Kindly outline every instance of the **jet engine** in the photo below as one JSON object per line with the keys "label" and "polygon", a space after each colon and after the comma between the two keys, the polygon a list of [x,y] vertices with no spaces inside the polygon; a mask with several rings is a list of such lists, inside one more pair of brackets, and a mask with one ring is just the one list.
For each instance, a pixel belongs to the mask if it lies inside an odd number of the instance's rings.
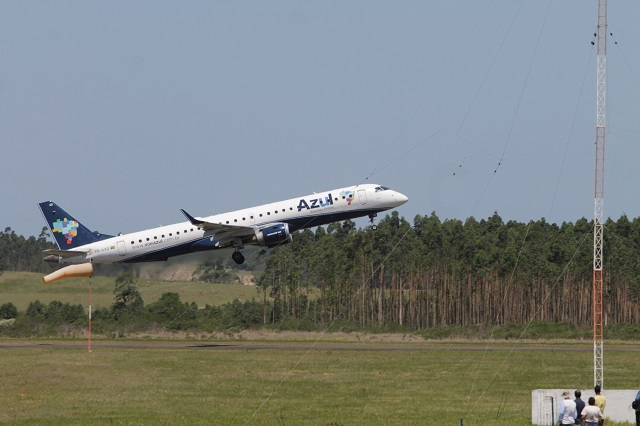
{"label": "jet engine", "polygon": [[256,237],[257,241],[260,246],[267,246],[268,248],[272,248],[282,244],[287,244],[292,242],[293,238],[289,231],[289,225],[285,223],[279,223],[265,227],[256,232]]}

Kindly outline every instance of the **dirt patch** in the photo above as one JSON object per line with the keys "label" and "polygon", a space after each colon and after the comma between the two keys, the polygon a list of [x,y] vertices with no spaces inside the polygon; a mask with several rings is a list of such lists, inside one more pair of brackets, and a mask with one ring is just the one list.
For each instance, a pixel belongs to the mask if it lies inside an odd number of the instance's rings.
{"label": "dirt patch", "polygon": [[240,280],[240,284],[247,286],[254,286],[255,284],[254,276],[252,273],[245,271],[238,271],[238,275]]}
{"label": "dirt patch", "polygon": [[197,267],[197,264],[193,263],[183,263],[169,264],[165,263],[155,264],[145,264],[139,265],[137,269],[139,279],[155,279],[167,281],[191,281],[193,273]]}
{"label": "dirt patch", "polygon": [[166,271],[164,275],[166,276],[163,279],[174,281],[190,281],[192,277],[195,267],[187,265],[183,265],[172,270]]}

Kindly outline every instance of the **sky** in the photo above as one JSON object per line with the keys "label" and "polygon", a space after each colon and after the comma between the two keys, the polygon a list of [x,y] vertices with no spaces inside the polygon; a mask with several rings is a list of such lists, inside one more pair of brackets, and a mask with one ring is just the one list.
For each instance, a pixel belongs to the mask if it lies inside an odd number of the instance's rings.
{"label": "sky", "polygon": [[[416,215],[436,214],[441,219],[485,219],[497,212],[503,220],[565,222],[593,218],[594,202],[596,85],[596,49],[591,43],[597,24],[597,0],[308,1],[116,1],[0,2],[0,230],[10,227],[20,235],[38,235],[45,224],[36,203],[52,199],[91,229],[106,233],[129,232],[184,221],[180,207],[199,217],[365,182],[386,185],[410,197],[397,211],[411,223]],[[608,1],[607,110],[604,210],[606,218],[639,217],[640,145],[640,42],[640,1]]]}

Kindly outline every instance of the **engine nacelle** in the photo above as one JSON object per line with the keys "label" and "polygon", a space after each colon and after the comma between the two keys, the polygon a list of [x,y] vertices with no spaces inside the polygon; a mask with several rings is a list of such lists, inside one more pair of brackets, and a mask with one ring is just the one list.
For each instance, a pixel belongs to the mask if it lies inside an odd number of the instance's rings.
{"label": "engine nacelle", "polygon": [[292,242],[293,238],[289,231],[289,226],[285,223],[278,223],[261,229],[255,233],[257,241],[260,246],[267,246],[268,248],[272,248],[282,244],[287,244]]}

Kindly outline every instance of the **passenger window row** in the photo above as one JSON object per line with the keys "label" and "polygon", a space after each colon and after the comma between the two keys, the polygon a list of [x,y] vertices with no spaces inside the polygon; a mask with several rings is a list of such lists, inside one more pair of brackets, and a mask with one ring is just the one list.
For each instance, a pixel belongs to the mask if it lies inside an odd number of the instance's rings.
{"label": "passenger window row", "polygon": [[[185,234],[189,232],[193,232],[195,228],[191,228],[188,230],[185,229],[183,232]],[[159,236],[155,236],[154,235],[153,240],[157,240]],[[146,241],[151,241],[151,238],[147,236]],[[165,234],[163,234],[159,237],[161,238],[165,238]],[[142,243],[143,242],[142,238],[137,241],[140,243]],[[173,233],[169,233],[168,235],[169,237],[173,236]],[[178,231],[177,230],[176,235],[180,235],[180,231]],[[133,239],[131,242],[132,245],[136,243],[135,242]],[[198,230],[201,228],[197,228]]]}
{"label": "passenger window row", "polygon": [[[336,202],[340,199],[338,197],[334,197],[334,201]],[[274,210],[273,214],[279,214],[278,210]],[[268,216],[272,215],[270,211],[269,210],[266,214]],[[294,207],[289,207],[289,211],[293,211]],[[259,217],[263,217],[263,213],[259,213]],[[236,223],[238,222],[238,219],[234,219],[233,222]],[[281,211],[283,214],[286,210],[287,209],[282,209]],[[346,197],[342,195],[341,199],[346,199]],[[246,220],[245,216],[244,218],[243,216],[242,221],[246,221]],[[230,224],[230,221],[226,221],[225,224]],[[254,216],[251,216],[250,219],[254,220]],[[222,221],[218,223],[222,224]]]}
{"label": "passenger window row", "polygon": [[[278,214],[279,212],[278,210],[274,210],[273,214]],[[289,211],[293,211],[293,207],[289,207]],[[281,211],[282,213],[286,212],[286,209],[282,209]],[[271,215],[271,212],[269,211],[265,214],[267,215]],[[236,223],[238,222],[238,219],[234,219],[233,222]],[[259,217],[263,217],[263,213],[261,213],[260,212]],[[244,217],[243,216],[242,221],[246,221],[246,217]],[[250,216],[250,219],[254,219],[254,215]],[[225,224],[230,224],[230,221],[226,221]],[[222,222],[218,222],[221,224],[222,224]]]}
{"label": "passenger window row", "polygon": [[[271,215],[271,211],[267,211],[265,215],[269,216]],[[274,210],[273,213],[278,215],[279,211],[278,210]],[[333,201],[337,201],[340,199],[336,196]],[[159,238],[155,235],[152,240],[156,240]],[[141,243],[144,241],[140,238],[137,243]],[[246,221],[246,217],[242,217],[242,222]],[[282,213],[286,212],[286,208],[281,210]],[[293,211],[293,207],[289,207],[289,211]],[[259,217],[263,217],[263,213],[259,213]],[[234,219],[233,222],[236,223],[238,222],[238,219]],[[132,239],[131,243],[132,245],[136,243]],[[230,224],[230,221],[226,221],[225,224]],[[190,232],[192,232],[195,230],[191,227]],[[249,219],[254,219],[253,214]],[[174,233],[169,233],[170,238]],[[165,238],[164,233],[160,238]],[[185,235],[189,231],[184,230]],[[150,241],[150,238],[146,238],[146,241]],[[340,198],[344,199],[347,197],[343,196]],[[180,234],[179,230],[176,235]],[[201,228],[197,228],[198,230]],[[222,224],[222,222],[219,223]],[[386,189],[388,188],[383,188]]]}

